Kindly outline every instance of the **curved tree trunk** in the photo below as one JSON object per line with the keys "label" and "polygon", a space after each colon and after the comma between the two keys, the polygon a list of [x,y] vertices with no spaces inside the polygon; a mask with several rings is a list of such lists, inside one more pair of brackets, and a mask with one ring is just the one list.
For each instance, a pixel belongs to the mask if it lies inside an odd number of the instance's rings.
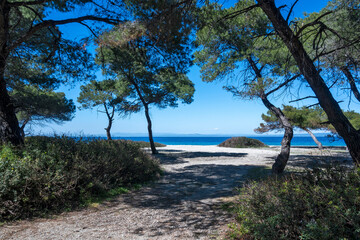
{"label": "curved tree trunk", "polygon": [[[281,174],[284,170],[288,161],[290,154],[291,145],[291,141],[293,137],[293,129],[291,123],[280,109],[276,107],[268,100],[267,96],[264,91],[260,91],[260,97],[264,105],[272,112],[273,112],[280,122],[285,131],[283,138],[281,142],[281,149],[280,154],[276,157],[275,162],[272,167],[272,172],[275,174]],[[258,67],[250,55],[247,59],[257,78],[257,81],[262,81],[262,76],[261,71]]]}
{"label": "curved tree trunk", "polygon": [[291,141],[293,137],[293,128],[290,122],[281,110],[270,103],[270,102],[265,95],[266,94],[262,94],[261,99],[264,104],[270,111],[274,113],[279,120],[285,131],[284,134],[283,138],[281,142],[281,149],[280,153],[275,160],[275,162],[272,167],[272,172],[275,174],[281,174],[284,170],[288,161],[290,154],[291,145]]}
{"label": "curved tree trunk", "polygon": [[105,128],[107,137],[107,140],[112,140],[111,134],[110,129],[111,131],[112,122],[110,119],[108,122],[108,126],[109,127]]}
{"label": "curved tree trunk", "polygon": [[310,130],[306,128],[300,128],[305,131],[311,136],[313,140],[317,145],[320,150],[324,149],[323,148],[322,144]]}
{"label": "curved tree trunk", "polygon": [[108,126],[104,129],[106,130],[107,140],[112,140],[111,134],[110,132],[114,118],[115,108],[116,107],[112,106],[112,111],[110,114],[107,106],[105,102],[104,104],[105,112],[108,118]]}
{"label": "curved tree trunk", "polygon": [[24,142],[25,139],[25,130],[24,132],[25,127],[30,120],[32,118],[28,117],[30,118],[25,119],[20,128],[21,134],[21,136]]}
{"label": "curved tree trunk", "polygon": [[320,105],[326,113],[330,122],[334,127],[338,133],[344,140],[349,150],[355,165],[360,166],[360,132],[355,129],[343,113],[339,105],[332,95],[328,87],[318,71],[309,55],[308,55],[299,39],[290,28],[288,24],[281,14],[279,9],[275,5],[274,0],[257,0],[261,9],[262,9],[272,23],[276,31],[293,56],[301,73],[307,81],[318,99]]}
{"label": "curved tree trunk", "polygon": [[111,124],[109,124],[109,125],[106,129],[105,127],[106,135],[107,140],[112,140],[110,132],[111,126]]}
{"label": "curved tree trunk", "polygon": [[145,115],[147,120],[148,126],[148,132],[150,144],[152,154],[158,154],[158,152],[155,146],[154,140],[153,139],[152,128],[152,124],[149,112],[149,109],[148,104],[143,97],[139,87],[135,81],[131,80],[131,82],[134,86],[137,93],[144,107],[145,111]]}
{"label": "curved tree trunk", "polygon": [[350,85],[350,87],[356,99],[360,102],[360,93],[356,85],[355,80],[352,75],[348,68],[346,67],[342,67],[341,70],[343,72],[347,79]]}
{"label": "curved tree trunk", "polygon": [[9,53],[7,49],[8,36],[9,26],[9,15],[10,9],[7,5],[7,1],[1,1],[0,6],[0,143],[2,142],[11,143],[16,146],[23,144],[23,140],[20,129],[18,121],[15,113],[15,109],[10,99],[6,86],[5,77],[4,78],[6,62]]}
{"label": "curved tree trunk", "polygon": [[0,78],[0,142],[6,143],[10,143],[16,146],[23,144],[23,139],[21,135],[21,131],[19,125],[15,112],[15,109],[11,101],[6,88],[6,84],[3,76],[4,72],[0,70],[0,74],[2,74]]}
{"label": "curved tree trunk", "polygon": [[150,145],[152,153],[152,154],[156,154],[159,152],[156,149],[155,144],[153,139],[152,128],[152,124],[149,112],[148,104],[144,105],[145,110],[145,114],[148,124],[148,130]]}

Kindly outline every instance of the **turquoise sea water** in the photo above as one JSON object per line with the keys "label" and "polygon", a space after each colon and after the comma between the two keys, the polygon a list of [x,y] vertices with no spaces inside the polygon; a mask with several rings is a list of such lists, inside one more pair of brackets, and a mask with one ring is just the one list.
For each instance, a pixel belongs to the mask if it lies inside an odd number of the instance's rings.
{"label": "turquoise sea water", "polygon": [[[226,137],[156,137],[153,139],[157,142],[162,143],[168,145],[217,145],[229,138],[225,136]],[[292,146],[316,146],[316,145],[310,136],[294,136],[292,142]],[[282,138],[281,136],[250,136],[263,142],[268,145],[273,145],[277,146],[280,145]],[[335,139],[324,136],[319,136],[318,139],[324,146],[345,146],[343,139],[338,139],[334,141]],[[138,141],[148,141],[148,137],[115,137],[112,139],[124,139]]]}

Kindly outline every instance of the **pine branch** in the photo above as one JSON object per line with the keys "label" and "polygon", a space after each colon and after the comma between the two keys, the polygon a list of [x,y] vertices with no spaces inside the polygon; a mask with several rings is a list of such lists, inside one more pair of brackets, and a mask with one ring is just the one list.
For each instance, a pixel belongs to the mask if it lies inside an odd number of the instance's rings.
{"label": "pine branch", "polygon": [[88,20],[102,22],[114,25],[119,23],[121,22],[120,20],[105,18],[98,17],[90,15],[88,16],[84,16],[76,18],[72,18],[63,20],[46,20],[31,27],[27,33],[21,37],[10,46],[9,47],[9,52],[11,51],[23,43],[31,38],[35,33],[44,28],[51,26],[62,25],[70,23],[81,23]]}
{"label": "pine branch", "polygon": [[290,101],[288,102],[291,103],[295,102],[300,101],[311,98],[318,98],[315,96],[309,96],[302,98]]}

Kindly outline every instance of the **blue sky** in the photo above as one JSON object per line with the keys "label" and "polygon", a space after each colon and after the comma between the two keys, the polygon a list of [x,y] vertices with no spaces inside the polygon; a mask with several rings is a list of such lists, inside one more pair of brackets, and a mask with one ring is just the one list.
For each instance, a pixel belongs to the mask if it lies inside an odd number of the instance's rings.
{"label": "blue sky", "polygon": [[[179,108],[173,108],[160,109],[152,108],[151,113],[154,136],[161,136],[171,134],[197,134],[228,135],[232,136],[239,135],[251,135],[255,134],[252,130],[258,127],[261,121],[261,114],[266,112],[267,110],[259,100],[248,101],[235,98],[229,93],[222,89],[224,82],[204,83],[201,79],[198,67],[194,66],[187,76],[194,82],[196,91],[194,98],[194,102],[188,105],[179,104]],[[71,122],[66,122],[61,125],[54,124],[38,125],[33,125],[30,130],[32,134],[46,134],[97,135],[104,135],[107,122],[106,116],[95,109],[91,110],[81,110],[77,109],[75,118]],[[147,123],[143,112],[141,112],[126,118],[116,118],[112,130],[113,136],[127,136],[146,135],[147,131]],[[306,12],[308,13],[320,10],[328,2],[324,0],[300,0],[297,6],[294,10],[294,17],[301,17],[302,13]],[[87,29],[78,24],[71,24],[61,27],[65,37],[69,37],[73,39],[79,39],[90,34]],[[68,97],[75,101],[79,94],[79,89],[80,85],[76,85],[74,88],[62,87],[58,91],[64,91]],[[278,106],[288,103],[290,96],[279,96],[271,100]],[[292,3],[294,0],[280,0],[276,3],[280,5]],[[351,103],[350,108],[358,111],[360,107],[358,103]],[[235,1],[228,1],[225,5],[231,5]],[[348,109],[347,101],[342,107]]]}

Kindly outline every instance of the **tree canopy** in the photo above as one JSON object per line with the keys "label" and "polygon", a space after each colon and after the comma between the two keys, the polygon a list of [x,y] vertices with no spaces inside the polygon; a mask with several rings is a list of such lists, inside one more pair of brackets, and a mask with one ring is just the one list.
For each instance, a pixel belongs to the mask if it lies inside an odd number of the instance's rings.
{"label": "tree canopy", "polygon": [[18,86],[10,92],[10,96],[11,96],[14,102],[15,110],[18,118],[21,124],[20,129],[21,127],[22,136],[25,137],[24,128],[29,122],[33,123],[54,122],[59,124],[65,121],[69,121],[73,119],[76,108],[72,100],[68,100],[63,92],[56,92],[51,89],[44,89],[37,87],[33,85],[23,85],[20,87]]}
{"label": "tree canopy", "polygon": [[[19,82],[30,84],[34,83],[40,86],[53,86],[71,78],[77,80],[90,75],[86,75],[88,67],[92,64],[89,56],[84,49],[82,44],[63,39],[62,34],[56,26],[75,22],[85,24],[84,21],[88,20],[105,22],[109,24],[114,24],[119,22],[124,17],[119,13],[116,19],[103,15],[99,16],[99,10],[105,7],[89,0],[53,1],[48,0],[32,1],[11,1],[3,0],[0,6],[0,94],[0,136],[1,142],[10,142],[16,146],[23,143],[19,126],[15,113],[15,109],[11,99],[7,90]],[[58,20],[53,19],[50,13],[54,11],[63,12],[72,12],[75,8],[84,6],[87,4],[93,4],[92,12],[88,15]]]}
{"label": "tree canopy", "polygon": [[[157,153],[152,136],[152,124],[150,119],[149,108],[152,105],[160,108],[164,108],[168,106],[172,107],[176,107],[179,99],[186,104],[192,102],[194,90],[194,85],[188,78],[185,73],[179,70],[178,66],[173,66],[171,61],[163,58],[147,47],[148,41],[135,40],[120,46],[110,47],[101,47],[101,54],[98,52],[98,57],[103,61],[106,66],[106,70],[112,76],[116,77],[117,84],[119,91],[129,92],[127,99],[132,102],[137,106],[144,108],[146,117],[148,122],[148,127],[149,137],[153,153]],[[174,57],[177,55],[171,55]]]}
{"label": "tree canopy", "polygon": [[108,119],[108,126],[105,128],[108,140],[112,140],[110,131],[115,117],[115,112],[119,115],[123,117],[134,112],[139,111],[139,105],[128,101],[126,98],[129,97],[130,91],[117,85],[122,84],[112,79],[107,79],[99,82],[95,81],[91,81],[89,84],[81,86],[81,91],[79,96],[77,100],[81,104],[81,108],[85,109],[89,109],[96,108],[104,110],[97,110],[105,113]]}

